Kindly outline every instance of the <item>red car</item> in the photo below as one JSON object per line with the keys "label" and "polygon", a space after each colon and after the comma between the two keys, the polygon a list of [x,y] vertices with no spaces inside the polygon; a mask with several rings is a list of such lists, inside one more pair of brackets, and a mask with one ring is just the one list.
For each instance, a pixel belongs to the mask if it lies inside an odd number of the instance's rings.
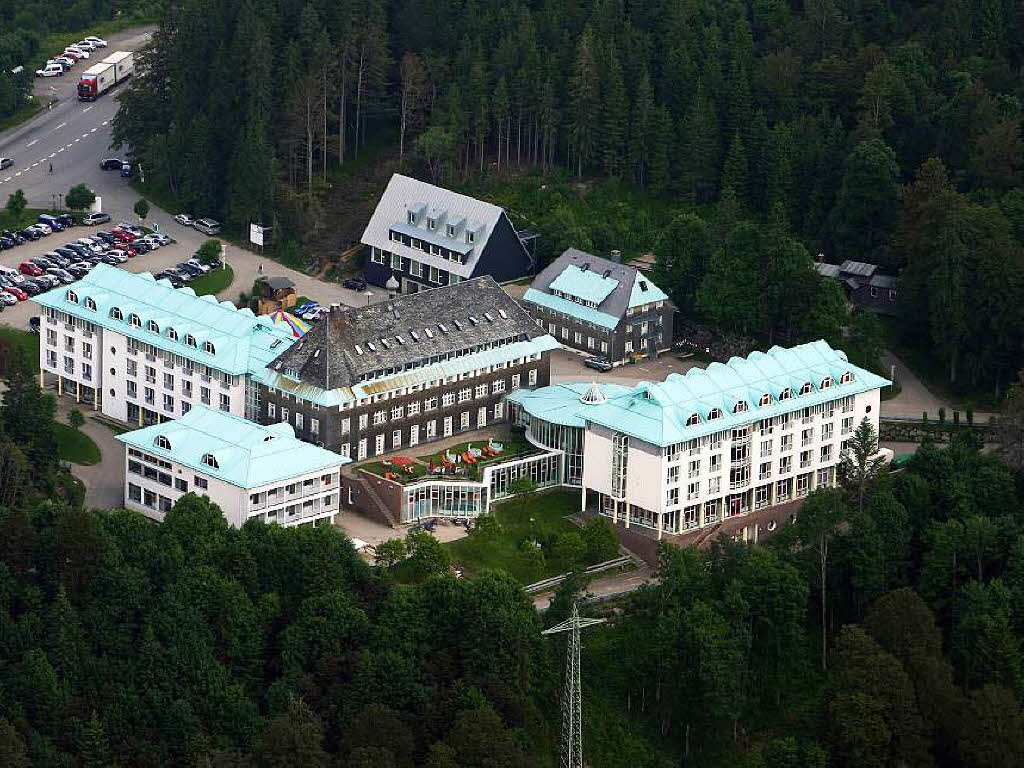
{"label": "red car", "polygon": [[4,287],[0,288],[7,293],[16,297],[20,301],[25,301],[28,297],[27,293],[16,287],[11,286],[9,287]]}
{"label": "red car", "polygon": [[43,270],[30,262],[22,262],[19,266],[19,270],[22,274],[35,277],[43,274]]}

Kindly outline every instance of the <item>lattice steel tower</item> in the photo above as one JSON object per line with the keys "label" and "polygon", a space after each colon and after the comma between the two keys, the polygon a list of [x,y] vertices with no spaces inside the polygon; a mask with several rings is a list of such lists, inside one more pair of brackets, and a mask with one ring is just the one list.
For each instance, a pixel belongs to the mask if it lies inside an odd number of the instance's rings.
{"label": "lattice steel tower", "polygon": [[566,674],[562,705],[562,737],[561,760],[562,768],[583,768],[582,743],[582,715],[580,654],[581,648],[580,629],[605,622],[606,619],[580,618],[577,605],[574,601],[570,618],[542,632],[545,635],[568,632],[566,659]]}

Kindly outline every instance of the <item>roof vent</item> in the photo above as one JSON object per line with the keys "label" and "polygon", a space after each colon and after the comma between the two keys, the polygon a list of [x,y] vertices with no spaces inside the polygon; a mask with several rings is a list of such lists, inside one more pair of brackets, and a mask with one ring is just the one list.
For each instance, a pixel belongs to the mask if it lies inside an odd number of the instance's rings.
{"label": "roof vent", "polygon": [[508,315],[504,309],[498,309],[499,316],[504,319],[508,319]]}
{"label": "roof vent", "polygon": [[424,328],[424,331],[428,339],[432,339],[434,336],[433,331],[429,328]]}
{"label": "roof vent", "polygon": [[[447,328],[444,324],[438,323],[438,327],[441,331],[441,332],[446,334],[450,332],[448,330]],[[429,332],[428,330],[428,334],[429,336]]]}
{"label": "roof vent", "polygon": [[647,291],[648,289],[648,285],[646,281],[645,280],[641,280],[640,279],[639,284],[641,291]]}
{"label": "roof vent", "polygon": [[606,269],[603,274],[603,278],[608,278],[610,275],[612,271],[611,269]]}
{"label": "roof vent", "polygon": [[371,342],[367,342],[366,345],[369,350],[374,352],[377,350],[376,349],[375,345]]}
{"label": "roof vent", "polygon": [[474,316],[469,316],[468,318],[471,323],[471,324],[476,325],[478,324],[478,319]]}
{"label": "roof vent", "polygon": [[358,355],[362,355],[363,351],[361,347],[358,344],[354,347],[357,354]]}
{"label": "roof vent", "polygon": [[461,321],[457,319],[456,318],[453,322],[457,330],[461,331],[462,329],[463,331],[463,325]]}
{"label": "roof vent", "polygon": [[582,404],[589,405],[598,405],[606,402],[606,397],[595,382],[592,382],[590,386],[579,399]]}
{"label": "roof vent", "polygon": [[400,335],[396,335],[395,338],[398,342],[400,344],[404,345],[405,343],[405,339]]}
{"label": "roof vent", "polygon": [[421,339],[417,331],[410,329],[409,333],[413,340],[417,342]]}
{"label": "roof vent", "polygon": [[494,323],[494,319],[493,315],[489,312],[484,312],[483,315],[486,320],[490,323]]}
{"label": "roof vent", "polygon": [[588,262],[583,264],[582,263],[581,270],[584,271],[588,271],[590,267],[590,263]]}

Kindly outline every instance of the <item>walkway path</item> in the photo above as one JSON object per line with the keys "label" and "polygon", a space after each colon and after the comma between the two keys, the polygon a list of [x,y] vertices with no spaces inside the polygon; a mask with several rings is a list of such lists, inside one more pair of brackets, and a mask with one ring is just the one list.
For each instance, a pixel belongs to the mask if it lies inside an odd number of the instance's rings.
{"label": "walkway path", "polygon": [[[897,397],[881,402],[881,416],[891,418],[910,419],[919,420],[926,411],[930,419],[937,419],[940,406],[946,409],[948,419],[952,420],[952,413],[954,406],[933,394],[905,363],[889,351],[884,351],[882,361],[887,375],[890,379],[895,369],[895,380],[899,383],[901,390]],[[974,418],[976,423],[986,423],[992,414],[987,412],[976,412]]]}
{"label": "walkway path", "polygon": [[[587,596],[602,597],[635,591],[645,584],[650,583],[654,577],[654,572],[649,566],[641,565],[635,570],[601,578],[596,578],[589,583],[586,590]],[[537,610],[541,611],[546,610],[554,596],[554,592],[548,592],[534,597],[533,602]]]}
{"label": "walkway path", "polygon": [[94,465],[72,465],[73,474],[82,481],[86,489],[85,500],[86,507],[106,509],[123,506],[124,462],[124,446],[115,439],[115,432],[91,417],[95,413],[85,402],[76,406],[73,398],[63,396],[57,398],[57,419],[67,424],[67,415],[73,407],[78,407],[86,418],[81,430],[96,443],[101,453],[101,461]]}

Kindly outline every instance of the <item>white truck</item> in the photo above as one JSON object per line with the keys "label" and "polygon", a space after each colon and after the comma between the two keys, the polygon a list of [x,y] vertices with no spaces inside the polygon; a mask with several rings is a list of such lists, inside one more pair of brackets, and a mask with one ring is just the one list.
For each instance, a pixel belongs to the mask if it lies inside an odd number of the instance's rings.
{"label": "white truck", "polygon": [[123,51],[118,51],[107,57],[99,63],[94,65],[84,72],[78,85],[78,97],[80,101],[93,101],[112,87],[131,76],[134,70],[133,52]]}

